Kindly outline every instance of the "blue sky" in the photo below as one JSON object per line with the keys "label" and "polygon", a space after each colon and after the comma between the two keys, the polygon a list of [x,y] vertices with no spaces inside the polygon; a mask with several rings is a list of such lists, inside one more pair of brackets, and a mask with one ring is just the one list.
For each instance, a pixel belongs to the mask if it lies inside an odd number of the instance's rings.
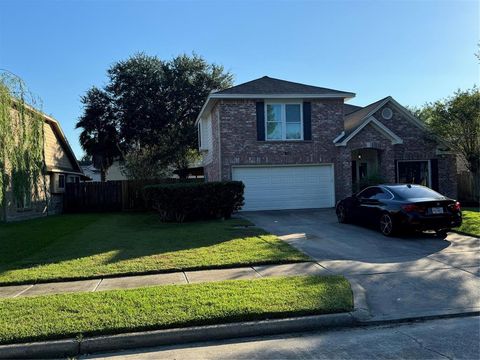
{"label": "blue sky", "polygon": [[78,157],[83,153],[78,143],[78,130],[73,129],[81,111],[80,96],[92,85],[102,86],[106,80],[105,71],[114,62],[141,51],[167,59],[182,53],[197,53],[211,62],[221,64],[235,75],[235,82],[240,83],[265,75],[320,86],[355,92],[358,96],[349,102],[363,106],[390,94],[404,105],[418,105],[451,95],[457,88],[469,88],[479,82],[478,60],[474,57],[479,39],[479,3],[475,1],[229,1],[51,1],[0,0],[0,68],[8,69],[24,79],[32,91],[43,100],[43,111],[58,119]]}

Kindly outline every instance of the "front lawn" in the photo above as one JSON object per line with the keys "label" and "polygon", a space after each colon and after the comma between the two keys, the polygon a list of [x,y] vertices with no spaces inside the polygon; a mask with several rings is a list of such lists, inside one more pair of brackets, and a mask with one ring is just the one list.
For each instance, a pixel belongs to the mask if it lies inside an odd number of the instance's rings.
{"label": "front lawn", "polygon": [[184,285],[172,285],[131,290],[123,290],[89,293],[80,293],[0,300],[0,343],[9,343],[105,334],[212,324],[305,315],[351,311],[353,307],[352,293],[348,281],[340,276],[297,276],[299,277],[269,278],[245,281],[240,279],[221,282]]}
{"label": "front lawn", "polygon": [[270,234],[258,228],[246,228],[241,226],[249,224],[246,220],[238,219],[185,223],[181,224],[161,223],[156,214],[134,213],[121,213],[117,214],[83,214],[54,216],[17,223],[0,224],[0,284],[43,282],[64,279],[76,279],[109,276],[117,274],[128,274],[242,266],[247,265],[306,261],[310,260],[307,256]]}
{"label": "front lawn", "polygon": [[462,225],[455,229],[462,232],[468,234],[475,236],[480,237],[480,215],[479,208],[462,208],[463,221]]}

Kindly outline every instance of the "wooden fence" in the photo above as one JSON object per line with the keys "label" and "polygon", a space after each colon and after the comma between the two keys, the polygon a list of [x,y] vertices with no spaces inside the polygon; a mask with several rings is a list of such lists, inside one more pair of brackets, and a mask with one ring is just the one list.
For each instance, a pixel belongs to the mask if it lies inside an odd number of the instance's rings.
{"label": "wooden fence", "polygon": [[458,199],[463,202],[470,203],[478,204],[480,200],[480,179],[475,179],[472,173],[466,171],[459,174],[458,173],[457,182]]}
{"label": "wooden fence", "polygon": [[203,179],[191,179],[187,180],[171,179],[161,179],[153,180],[125,180],[117,181],[97,182],[67,183],[64,196],[63,212],[68,213],[91,212],[139,211],[148,210],[148,205],[143,195],[143,190],[144,186],[164,183],[189,182],[203,182]]}

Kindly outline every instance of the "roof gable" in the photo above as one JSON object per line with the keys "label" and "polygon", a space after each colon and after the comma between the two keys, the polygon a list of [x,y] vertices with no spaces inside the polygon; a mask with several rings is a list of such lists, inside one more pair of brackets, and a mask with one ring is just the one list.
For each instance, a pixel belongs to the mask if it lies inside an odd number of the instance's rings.
{"label": "roof gable", "polygon": [[212,93],[212,95],[294,95],[316,95],[323,96],[327,95],[331,97],[335,96],[340,97],[352,97],[356,95],[353,93],[344,91],[298,83],[265,76],[242,84],[234,86],[230,88]]}
{"label": "roof gable", "polygon": [[367,120],[353,130],[348,133],[343,133],[341,137],[337,137],[334,141],[336,146],[346,146],[349,141],[358,134],[365,128],[369,125],[371,126],[385,137],[391,141],[392,145],[398,144],[402,144],[403,140],[386,126],[372,116],[370,116]]}
{"label": "roof gable", "polygon": [[[27,104],[24,104],[25,108],[30,112],[39,114],[43,119],[45,124],[51,132],[60,147],[62,152],[68,159],[72,168],[73,172],[83,175],[83,171],[78,162],[72,149],[69,144],[63,131],[58,121],[31,106]],[[59,168],[49,165],[50,164],[45,164],[47,171],[55,171]],[[13,104],[16,108],[18,105],[16,101],[15,100]],[[46,138],[44,146],[49,146]]]}

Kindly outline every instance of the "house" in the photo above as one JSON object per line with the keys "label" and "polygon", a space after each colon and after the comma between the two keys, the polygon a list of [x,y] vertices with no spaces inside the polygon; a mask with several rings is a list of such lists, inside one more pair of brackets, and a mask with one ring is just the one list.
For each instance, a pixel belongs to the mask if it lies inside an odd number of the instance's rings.
{"label": "house", "polygon": [[[51,117],[39,112],[33,108],[27,107],[27,116],[34,113],[41,116],[43,120],[43,162],[43,173],[39,180],[37,185],[38,193],[37,197],[31,196],[20,201],[13,196],[12,183],[6,184],[5,200],[0,205],[0,220],[7,221],[20,220],[42,216],[61,213],[63,204],[63,196],[66,187],[66,183],[73,182],[79,182],[87,178],[80,167],[72,150],[60,126],[59,122]],[[11,110],[14,114],[18,111],[15,108]],[[7,167],[8,170],[15,171],[12,169]],[[17,117],[12,116],[13,119]]]}
{"label": "house", "polygon": [[197,120],[199,136],[199,148],[202,154],[206,181],[231,180],[242,180],[245,185],[245,210],[297,209],[304,208],[332,208],[338,200],[350,195],[363,183],[370,179],[385,182],[419,183],[433,188],[451,197],[456,197],[456,156],[449,152],[441,140],[430,134],[421,122],[390,96],[363,107],[344,103],[354,97],[354,93],[291,82],[265,76],[224,90],[211,93],[202,108]]}
{"label": "house", "polygon": [[101,181],[101,175],[100,170],[94,167],[93,164],[89,164],[87,165],[81,165],[82,170],[86,177],[87,176],[89,178],[88,181],[99,182]]}

